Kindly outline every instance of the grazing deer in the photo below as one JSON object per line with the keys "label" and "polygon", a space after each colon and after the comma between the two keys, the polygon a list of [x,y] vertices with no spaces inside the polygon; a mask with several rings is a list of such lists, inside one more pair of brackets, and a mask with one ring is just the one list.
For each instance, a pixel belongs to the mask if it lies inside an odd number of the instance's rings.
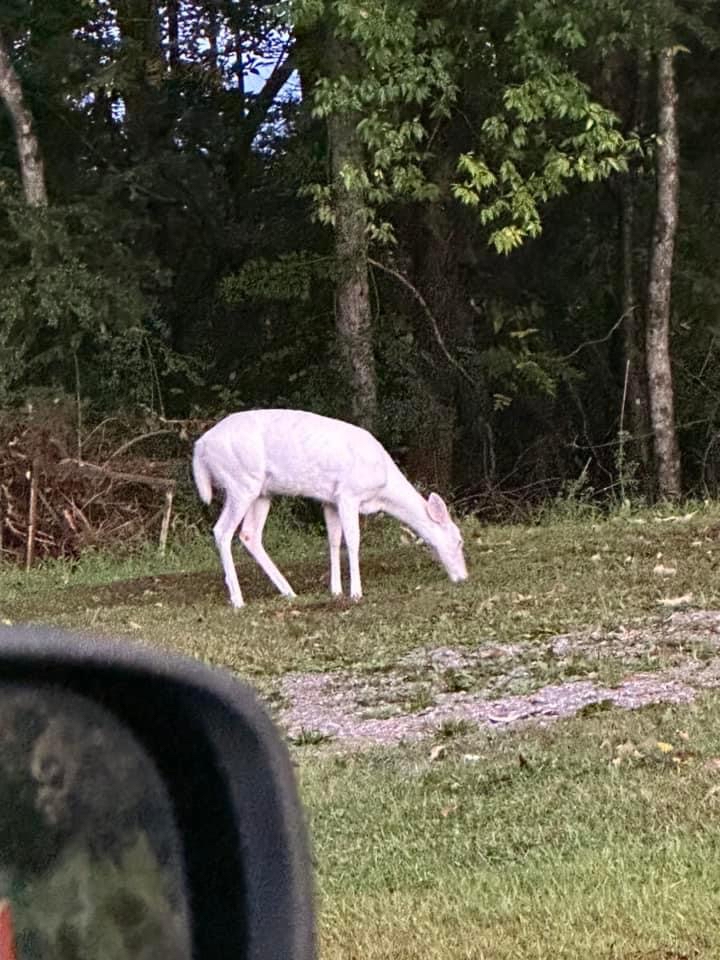
{"label": "grazing deer", "polygon": [[231,549],[233,535],[241,524],[240,540],[280,592],[288,597],[296,594],[265,550],[261,538],[273,495],[305,496],[322,502],[330,551],[330,588],[333,595],[342,595],[340,564],[341,537],[345,539],[350,569],[350,597],[358,600],[362,595],[359,561],[359,515],[386,511],[414,530],[426,542],[453,582],[467,579],[462,537],[443,500],[433,492],[426,501],[409,483],[381,444],[367,431],[349,423],[308,412],[285,409],[265,409],[231,414],[203,434],[194,445],[193,474],[201,500],[211,502],[213,485],[225,492],[225,503],[213,531],[233,607],[244,606]]}

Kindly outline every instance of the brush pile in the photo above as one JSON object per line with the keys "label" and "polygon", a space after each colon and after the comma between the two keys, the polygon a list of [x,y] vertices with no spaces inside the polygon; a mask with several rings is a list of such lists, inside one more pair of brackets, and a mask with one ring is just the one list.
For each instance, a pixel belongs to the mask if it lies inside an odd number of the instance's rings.
{"label": "brush pile", "polygon": [[177,425],[164,423],[131,423],[111,418],[88,430],[73,422],[73,411],[61,408],[38,411],[28,410],[0,416],[0,558],[31,566],[34,560],[52,557],[76,557],[87,548],[154,540],[164,550],[170,525],[177,482],[186,480],[190,446],[186,431]]}

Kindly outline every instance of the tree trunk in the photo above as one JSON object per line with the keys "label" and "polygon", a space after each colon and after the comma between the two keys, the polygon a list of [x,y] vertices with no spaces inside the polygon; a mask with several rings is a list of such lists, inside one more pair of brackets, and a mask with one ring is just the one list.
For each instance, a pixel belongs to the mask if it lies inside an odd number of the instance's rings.
{"label": "tree trunk", "polygon": [[168,0],[166,7],[167,19],[167,34],[168,60],[171,70],[174,71],[179,63],[179,52],[180,48],[179,39],[179,21],[178,0]]}
{"label": "tree trunk", "polygon": [[[234,129],[234,134],[230,137],[224,158],[224,164],[234,203],[237,217],[242,220],[245,215],[247,199],[243,182],[252,153],[252,143],[276,100],[279,93],[296,68],[295,55],[295,47],[291,46],[283,60],[278,62],[260,90],[252,98],[246,97],[245,82],[240,68],[238,75],[237,100],[235,108],[240,121]],[[236,57],[238,66],[242,68],[242,40],[239,30],[236,40]]]}
{"label": "tree trunk", "polygon": [[216,7],[212,3],[208,7],[209,61],[213,72],[218,72],[218,37],[219,27]]}
{"label": "tree trunk", "polygon": [[[368,243],[367,236],[368,214],[362,188],[358,181],[365,169],[364,149],[357,132],[359,117],[347,112],[337,111],[329,115],[327,129],[334,222],[336,268],[335,303],[337,342],[349,389],[348,415],[360,425],[372,431],[377,421],[377,380],[369,289]],[[338,35],[334,10],[329,2],[325,6],[325,15],[311,25],[295,31],[294,67],[298,70],[303,96],[309,96],[319,77],[329,75],[333,80],[343,76],[357,82],[367,68],[350,41]]]}
{"label": "tree trunk", "polygon": [[[148,160],[155,157],[159,146],[169,139],[172,127],[172,120],[167,111],[161,109],[160,96],[161,92],[154,79],[155,70],[165,64],[165,53],[162,46],[163,27],[158,6],[154,0],[118,0],[116,5],[119,34],[122,45],[128,51],[129,57],[125,66],[126,73],[121,90],[125,113],[123,125],[128,137],[131,153],[134,159]],[[174,30],[174,26],[170,21],[169,27]]]}
{"label": "tree trunk", "polygon": [[44,167],[39,142],[35,133],[32,116],[25,104],[21,85],[10,58],[10,46],[4,35],[0,31],[0,98],[5,104],[11,117],[15,133],[19,163],[25,197],[28,205],[34,207],[42,207],[47,205],[47,194]]}
{"label": "tree trunk", "polygon": [[[417,337],[422,356],[429,358],[423,377],[431,396],[427,419],[414,443],[417,473],[413,474],[444,494],[451,495],[457,472],[463,475],[467,459],[473,461],[473,471],[477,463],[477,449],[463,428],[477,420],[476,396],[465,396],[463,379],[449,362],[446,350],[454,357],[471,346],[472,318],[468,304],[469,299],[460,268],[458,242],[447,209],[444,204],[431,204],[410,228],[414,234],[412,242],[414,279],[425,298],[437,324],[437,331],[433,330],[421,314]],[[424,455],[426,462],[424,469],[419,458]],[[463,441],[459,446],[455,443],[461,436]]]}
{"label": "tree trunk", "polygon": [[246,89],[244,72],[243,51],[243,31],[238,28],[235,32],[235,71],[237,79],[237,84],[239,103],[238,107],[240,116],[244,117],[246,113]]}
{"label": "tree trunk", "polygon": [[356,423],[370,430],[374,428],[377,415],[377,389],[368,275],[367,216],[365,205],[359,188],[345,185],[343,171],[361,171],[362,155],[353,118],[346,115],[332,115],[329,121],[329,130],[334,198],[336,259],[337,263],[336,294],[336,322],[340,352],[349,380],[351,396],[351,414]]}
{"label": "tree trunk", "polygon": [[677,97],[674,72],[674,50],[665,47],[658,55],[658,91],[657,202],[649,275],[646,334],[646,353],[651,420],[654,437],[654,448],[658,495],[662,498],[672,500],[679,498],[681,491],[680,458],[674,416],[674,402],[670,350],[670,311],[673,256],[678,214],[679,164],[679,148],[676,111]]}
{"label": "tree trunk", "polygon": [[[627,366],[627,393],[626,400],[630,432],[634,442],[631,455],[638,458],[642,466],[646,488],[654,487],[648,385],[645,345],[644,312],[637,299],[634,250],[636,230],[636,172],[632,169],[621,181],[620,196],[622,279],[623,353]],[[624,120],[624,130],[644,130],[648,114],[649,55],[642,49],[635,57],[631,91],[625,91],[624,101],[627,105]]]}
{"label": "tree trunk", "polygon": [[631,173],[625,177],[621,186],[621,235],[623,292],[622,297],[624,358],[627,364],[627,377],[626,414],[633,445],[633,455],[638,456],[646,478],[651,476],[650,423],[648,404],[647,373],[645,356],[642,313],[637,302],[634,272],[634,251],[635,191]]}

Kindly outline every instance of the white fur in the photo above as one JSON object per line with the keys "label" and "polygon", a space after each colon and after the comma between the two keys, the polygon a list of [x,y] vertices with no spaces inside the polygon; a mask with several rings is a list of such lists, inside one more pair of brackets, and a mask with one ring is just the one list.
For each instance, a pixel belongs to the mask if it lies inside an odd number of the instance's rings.
{"label": "white fur", "polygon": [[432,493],[426,501],[405,478],[381,444],[368,431],[342,421],[302,411],[282,409],[267,409],[231,414],[202,435],[194,445],[193,474],[200,497],[209,504],[213,485],[225,492],[225,505],[213,530],[233,607],[244,605],[231,552],[232,537],[242,523],[240,539],[280,592],[293,597],[294,591],[263,548],[262,533],[273,495],[294,495],[316,499],[323,503],[330,553],[330,587],[332,594],[341,595],[340,544],[344,537],[349,561],[351,598],[362,597],[359,563],[359,515],[386,511],[414,530],[430,547],[453,581],[467,579],[462,538],[441,497]]}

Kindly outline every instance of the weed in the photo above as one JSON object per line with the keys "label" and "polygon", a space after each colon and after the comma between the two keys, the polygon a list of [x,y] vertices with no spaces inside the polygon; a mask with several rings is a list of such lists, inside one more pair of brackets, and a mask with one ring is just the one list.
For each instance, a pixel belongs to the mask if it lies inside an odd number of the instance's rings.
{"label": "weed", "polygon": [[458,738],[466,735],[474,729],[474,725],[468,721],[463,719],[447,719],[436,729],[436,737],[442,740],[446,740]]}
{"label": "weed", "polygon": [[302,728],[298,734],[289,738],[291,743],[295,746],[313,746],[328,742],[332,740],[332,736],[321,731],[317,730]]}
{"label": "weed", "polygon": [[459,670],[454,668],[448,668],[442,672],[442,678],[443,688],[448,692],[455,693],[469,691],[474,685],[474,680],[471,674],[466,671]]}
{"label": "weed", "polygon": [[404,708],[407,713],[418,713],[433,706],[434,700],[431,688],[429,684],[424,684],[415,688],[410,697],[406,698],[404,702]]}

